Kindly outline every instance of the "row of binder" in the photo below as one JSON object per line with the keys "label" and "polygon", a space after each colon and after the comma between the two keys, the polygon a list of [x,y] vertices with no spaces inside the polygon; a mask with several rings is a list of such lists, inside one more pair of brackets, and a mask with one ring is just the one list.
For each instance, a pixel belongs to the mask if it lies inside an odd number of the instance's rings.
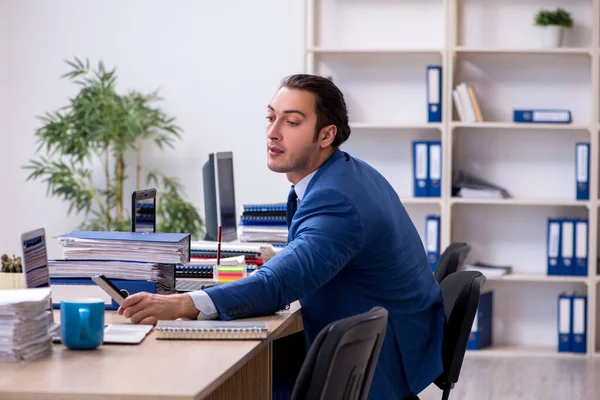
{"label": "row of binder", "polygon": [[[587,325],[587,296],[575,294],[571,295],[564,293],[558,296],[558,307],[557,314],[558,322],[557,326],[558,340],[558,352],[586,353]],[[493,291],[486,291],[481,294],[480,300],[467,345],[467,349],[472,350],[479,350],[491,346],[493,341]]]}
{"label": "row of binder", "polygon": [[587,325],[587,296],[575,294],[571,295],[564,293],[558,296],[558,351],[563,352],[586,353]]}
{"label": "row of binder", "polygon": [[413,141],[413,157],[414,197],[441,197],[441,191],[442,157],[442,150],[441,141]]}
{"label": "row of binder", "polygon": [[548,218],[547,237],[547,275],[587,276],[588,272],[588,219],[557,218]]}

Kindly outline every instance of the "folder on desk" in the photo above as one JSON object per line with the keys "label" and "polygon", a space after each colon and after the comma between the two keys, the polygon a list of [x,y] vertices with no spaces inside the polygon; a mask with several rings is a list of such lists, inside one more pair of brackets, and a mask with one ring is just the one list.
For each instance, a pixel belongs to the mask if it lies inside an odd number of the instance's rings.
{"label": "folder on desk", "polygon": [[561,220],[557,218],[549,218],[548,221],[547,246],[547,275],[560,275],[560,267],[559,263],[561,250]]}
{"label": "folder on desk", "polygon": [[587,328],[587,296],[581,295],[572,295],[572,334],[571,351],[577,353],[586,353],[586,344],[587,336],[586,332]]}
{"label": "folder on desk", "polygon": [[575,260],[573,269],[576,276],[588,276],[588,219],[579,219],[575,221],[575,234],[574,243],[575,247],[574,252]]}
{"label": "folder on desk", "polygon": [[442,67],[438,65],[429,65],[427,68],[427,102],[428,122],[442,122]]}
{"label": "folder on desk", "polygon": [[441,197],[441,184],[442,162],[442,150],[441,141],[430,141],[428,144],[429,168],[428,185],[428,197]]}
{"label": "folder on desk", "polygon": [[430,215],[426,217],[425,242],[425,246],[429,263],[432,271],[434,271],[439,261],[440,253],[440,217],[436,215]]}
{"label": "folder on desk", "polygon": [[589,143],[577,142],[576,147],[576,200],[589,200],[589,176],[590,162],[589,153],[590,147]]}
{"label": "folder on desk", "polygon": [[413,144],[413,166],[414,188],[414,197],[427,197],[428,193],[429,181],[428,183],[429,175],[428,148],[428,141],[415,141]]}
{"label": "folder on desk", "polygon": [[558,296],[558,352],[570,352],[572,349],[572,305],[571,296],[564,293]]}
{"label": "folder on desk", "polygon": [[574,274],[575,254],[574,256],[575,242],[575,233],[574,220],[565,218],[561,220],[561,240],[560,238],[561,246],[560,244],[561,250],[558,263],[558,270],[559,274],[569,276]]}
{"label": "folder on desk", "polygon": [[478,350],[492,345],[493,303],[493,291],[488,291],[481,294],[477,312],[472,327],[467,345],[467,349],[472,350]]}

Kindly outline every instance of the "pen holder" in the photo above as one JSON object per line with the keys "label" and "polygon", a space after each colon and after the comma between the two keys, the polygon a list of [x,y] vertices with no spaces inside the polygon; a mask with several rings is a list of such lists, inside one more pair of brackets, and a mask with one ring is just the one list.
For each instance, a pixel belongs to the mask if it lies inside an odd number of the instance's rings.
{"label": "pen holder", "polygon": [[235,266],[225,266],[215,265],[213,272],[213,279],[217,282],[230,282],[238,280],[243,278],[247,276],[247,271],[245,265]]}

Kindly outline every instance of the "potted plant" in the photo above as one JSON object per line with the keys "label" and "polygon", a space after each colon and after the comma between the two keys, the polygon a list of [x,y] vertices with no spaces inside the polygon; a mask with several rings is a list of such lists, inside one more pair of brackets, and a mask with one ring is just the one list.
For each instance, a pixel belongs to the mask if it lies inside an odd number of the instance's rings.
{"label": "potted plant", "polygon": [[[96,70],[90,70],[89,60],[84,63],[77,58],[66,63],[73,69],[63,75],[79,86],[79,91],[59,110],[41,117],[42,125],[34,132],[38,142],[37,158],[23,167],[32,171],[26,180],[40,180],[46,184],[48,193],[70,203],[68,212],[83,213],[84,219],[80,229],[115,231],[131,231],[131,223],[127,204],[133,189],[126,191],[127,175],[135,177],[135,190],[141,189],[141,185],[157,188],[156,231],[189,233],[197,237],[203,233],[203,222],[194,205],[183,198],[183,186],[176,178],[167,176],[156,170],[143,169],[142,150],[143,146],[172,147],[174,140],[181,137],[181,129],[173,123],[174,119],[152,104],[160,99],[156,92],[148,94],[132,91],[122,94],[116,92],[116,69],[106,70],[101,60]],[[142,178],[145,174],[145,184]]]}
{"label": "potted plant", "polygon": [[542,45],[546,48],[557,48],[562,46],[565,29],[573,27],[573,21],[570,13],[561,8],[558,8],[554,11],[542,9],[536,14],[534,21],[534,25],[540,27],[542,35]]}

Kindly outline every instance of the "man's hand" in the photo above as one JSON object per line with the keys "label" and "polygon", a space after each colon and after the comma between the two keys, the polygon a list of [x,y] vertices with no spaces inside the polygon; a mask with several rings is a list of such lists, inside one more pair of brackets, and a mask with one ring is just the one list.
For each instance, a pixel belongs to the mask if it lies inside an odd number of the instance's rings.
{"label": "man's hand", "polygon": [[152,294],[145,292],[140,292],[127,297],[117,311],[118,314],[131,319],[132,323],[150,324],[155,325],[158,320],[174,320],[178,318],[185,318],[196,319],[199,313],[194,304],[190,296],[186,294],[180,294],[166,295]]}

